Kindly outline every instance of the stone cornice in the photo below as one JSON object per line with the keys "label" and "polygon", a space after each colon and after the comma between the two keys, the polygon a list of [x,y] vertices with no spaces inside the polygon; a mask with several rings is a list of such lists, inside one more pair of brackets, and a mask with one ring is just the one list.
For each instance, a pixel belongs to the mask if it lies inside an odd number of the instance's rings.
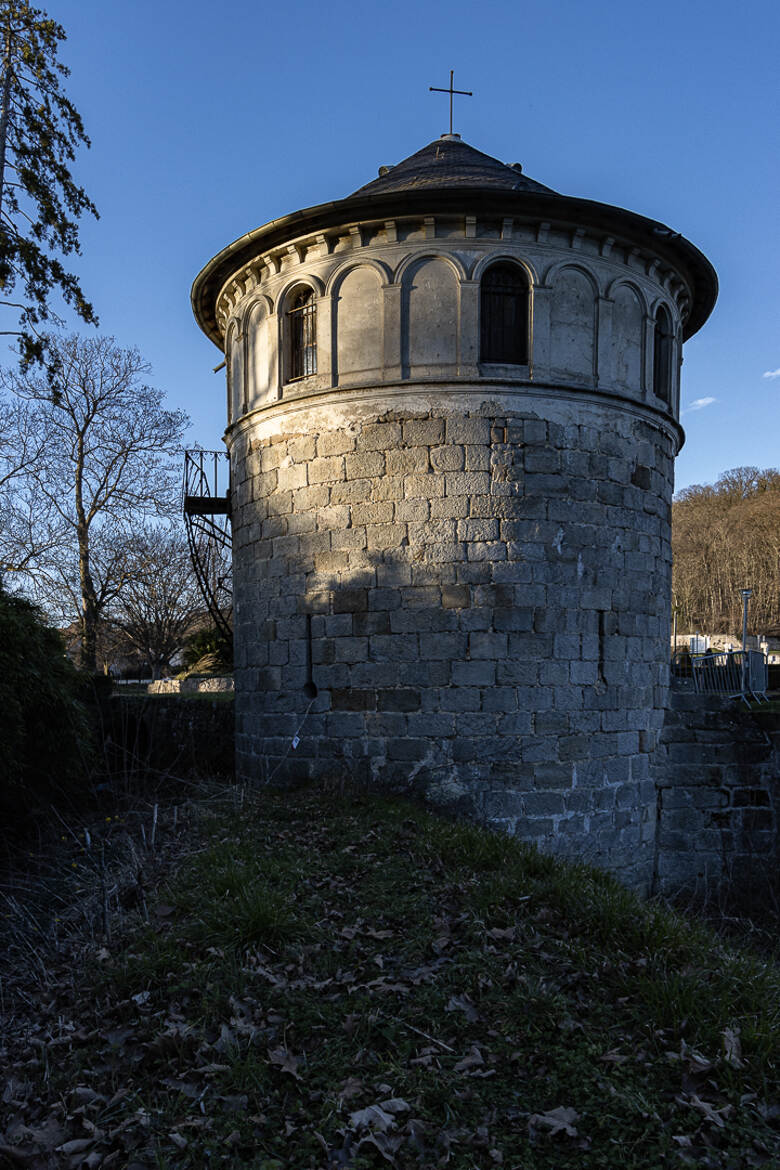
{"label": "stone cornice", "polygon": [[[293,278],[299,265],[331,259],[333,265],[329,281],[339,266],[350,263],[353,256],[365,252],[365,263],[377,263],[375,253],[384,249],[403,250],[407,257],[414,254],[451,254],[462,241],[470,253],[479,250],[518,257],[526,248],[535,254],[539,249],[552,255],[569,251],[577,253],[576,262],[579,266],[606,262],[614,267],[620,263],[630,277],[645,276],[663,288],[676,303],[683,323],[688,320],[692,291],[673,268],[665,267],[658,255],[624,243],[617,245],[614,238],[580,229],[576,233],[553,227],[547,222],[530,224],[517,219],[481,220],[484,234],[476,236],[476,217],[403,217],[380,224],[375,221],[343,226],[336,232],[306,237],[259,255],[229,277],[217,294],[216,307],[217,336],[212,338],[222,348],[231,316],[240,311],[240,305],[247,293],[265,286],[282,272]],[[314,279],[308,267],[301,270],[301,279]],[[436,236],[437,225],[446,228],[446,234]],[[388,269],[388,279],[394,284],[396,279]],[[586,252],[586,241],[592,245],[591,252]],[[519,233],[528,233],[528,239],[523,240]],[[547,287],[544,279],[538,287]]]}
{"label": "stone cornice", "polygon": [[281,260],[291,246],[300,260],[316,247],[320,255],[334,252],[333,235],[351,237],[353,248],[361,248],[370,240],[372,232],[385,231],[388,246],[402,222],[412,220],[426,226],[429,237],[437,215],[463,220],[463,238],[480,242],[473,234],[476,220],[496,222],[496,239],[507,238],[508,223],[531,226],[540,244],[550,232],[568,232],[569,246],[580,250],[586,237],[597,238],[602,255],[613,254],[616,246],[626,249],[646,268],[671,269],[668,274],[691,291],[684,333],[686,339],[698,330],[712,311],[717,294],[717,277],[708,260],[693,244],[660,223],[623,209],[591,201],[552,194],[484,191],[476,190],[406,192],[387,195],[354,197],[312,207],[270,222],[235,241],[210,261],[196,278],[192,291],[193,310],[201,328],[221,348],[222,328],[218,315],[218,301],[226,296],[234,305],[243,293],[245,273],[249,266],[259,275],[262,256],[269,269],[278,271]]}

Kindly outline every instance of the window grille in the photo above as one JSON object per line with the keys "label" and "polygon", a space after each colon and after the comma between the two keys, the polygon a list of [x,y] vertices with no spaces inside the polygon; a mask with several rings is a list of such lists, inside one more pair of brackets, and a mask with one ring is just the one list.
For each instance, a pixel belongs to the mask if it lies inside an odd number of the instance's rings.
{"label": "window grille", "polygon": [[672,356],[672,346],[673,338],[671,318],[666,308],[662,305],[657,310],[655,319],[654,340],[653,385],[654,394],[663,401],[671,406]]}
{"label": "window grille", "polygon": [[289,381],[296,380],[316,373],[317,365],[316,326],[316,309],[313,290],[306,288],[296,294],[287,313],[289,333]]}
{"label": "window grille", "polygon": [[480,344],[480,361],[487,362],[524,365],[528,363],[528,327],[529,307],[528,284],[523,272],[518,266],[508,263],[499,263],[491,266],[482,277],[480,304],[481,313]]}

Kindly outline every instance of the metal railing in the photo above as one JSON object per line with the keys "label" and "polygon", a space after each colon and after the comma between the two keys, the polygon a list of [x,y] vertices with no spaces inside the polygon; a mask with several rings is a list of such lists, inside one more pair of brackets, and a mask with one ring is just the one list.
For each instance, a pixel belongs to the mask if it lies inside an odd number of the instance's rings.
{"label": "metal railing", "polygon": [[229,478],[230,466],[227,453],[197,449],[184,452],[183,508],[189,548],[197,580],[212,620],[225,638],[232,639],[232,556],[231,503]]}
{"label": "metal railing", "polygon": [[751,693],[758,699],[762,701],[769,701],[767,695],[769,675],[768,660],[767,656],[763,651],[750,649],[747,653],[748,657],[748,687]]}
{"label": "metal railing", "polygon": [[757,701],[767,701],[768,666],[765,654],[761,651],[750,650],[744,653],[740,651],[717,652],[709,651],[703,654],[690,655],[691,668],[695,692],[701,694],[717,694],[726,697],[741,698],[747,703],[750,697]]}

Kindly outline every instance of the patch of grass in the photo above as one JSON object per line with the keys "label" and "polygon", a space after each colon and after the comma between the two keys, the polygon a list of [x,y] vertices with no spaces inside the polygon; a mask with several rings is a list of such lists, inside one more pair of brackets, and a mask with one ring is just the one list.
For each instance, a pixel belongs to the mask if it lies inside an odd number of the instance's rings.
{"label": "patch of grass", "polygon": [[[9,1042],[10,1069],[34,1086],[21,1113],[31,1132],[56,1113],[69,1139],[88,1133],[95,1154],[164,1167],[398,1167],[547,1170],[692,1166],[726,1170],[776,1165],[780,979],[776,968],[736,949],[666,907],[642,904],[610,878],[582,866],[566,866],[506,838],[436,818],[404,802],[262,792],[252,813],[204,816],[191,836],[188,855],[149,900],[150,919],[105,953],[98,973],[87,968],[75,985],[57,988],[33,1025],[57,1058],[29,1067],[29,1027]],[[73,1084],[126,1094],[77,1108]]]}

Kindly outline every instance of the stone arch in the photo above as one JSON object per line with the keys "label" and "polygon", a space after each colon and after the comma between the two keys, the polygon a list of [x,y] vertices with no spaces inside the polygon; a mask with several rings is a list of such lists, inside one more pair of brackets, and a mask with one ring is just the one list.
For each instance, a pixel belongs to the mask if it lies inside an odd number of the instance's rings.
{"label": "stone arch", "polygon": [[432,372],[457,366],[459,335],[459,289],[462,267],[446,255],[424,251],[399,267],[402,290],[402,370],[407,375],[413,368],[424,373],[427,369]]}
{"label": "stone arch", "polygon": [[387,269],[377,264],[357,262],[339,270],[338,279],[332,282],[334,344],[336,363],[335,373],[339,382],[358,376],[377,376],[383,367],[384,315],[382,287],[387,278]]}
{"label": "stone arch", "polygon": [[582,266],[563,262],[548,273],[546,283],[551,285],[550,330],[550,364],[553,377],[590,381],[594,380],[596,361],[596,321],[598,285],[592,274]]}
{"label": "stone arch", "polygon": [[681,317],[678,306],[675,302],[665,298],[662,296],[658,296],[651,301],[649,309],[649,315],[654,318],[658,311],[659,307],[663,306],[668,313],[672,324],[675,330],[681,321]]}
{"label": "stone arch", "polygon": [[608,295],[612,303],[612,323],[609,346],[607,380],[616,386],[637,396],[641,396],[643,387],[644,325],[647,312],[647,300],[637,285],[632,281],[619,277],[609,286]]}
{"label": "stone arch", "polygon": [[225,354],[226,358],[227,382],[227,402],[228,424],[234,423],[244,412],[245,399],[244,374],[243,335],[240,331],[238,322],[234,319],[229,323],[226,334]]}
{"label": "stone arch", "polygon": [[531,282],[528,268],[515,258],[495,254],[487,258],[488,263],[476,265],[474,272],[478,274],[478,313],[479,362],[492,363],[527,366],[530,359],[531,322],[532,317]]}
{"label": "stone arch", "polygon": [[393,283],[393,273],[391,267],[383,261],[367,257],[347,262],[333,270],[327,280],[324,290],[324,295],[332,297],[336,296],[344,279],[356,268],[369,267],[375,270],[381,281],[386,284]]}
{"label": "stone arch", "polygon": [[277,384],[274,340],[272,335],[271,318],[273,311],[273,303],[268,296],[262,295],[254,300],[249,306],[244,316],[244,330],[247,351],[246,394],[248,409],[252,409],[276,397]]}
{"label": "stone arch", "polygon": [[649,314],[650,310],[649,300],[645,292],[637,282],[623,275],[619,275],[612,280],[606,289],[604,296],[610,300],[614,299],[617,289],[623,286],[629,287],[634,293],[640,303],[643,313]]}
{"label": "stone arch", "polygon": [[277,312],[281,317],[286,311],[290,296],[302,286],[309,286],[319,298],[325,296],[325,285],[319,277],[309,273],[301,273],[290,278],[284,285],[277,295],[276,301],[277,305]]}
{"label": "stone arch", "polygon": [[653,312],[653,368],[652,385],[654,396],[672,410],[674,397],[673,390],[676,344],[675,329],[669,306],[663,300],[659,300]]}
{"label": "stone arch", "polygon": [[454,254],[436,251],[432,249],[422,249],[406,256],[398,263],[393,274],[391,284],[402,284],[407,277],[409,269],[426,260],[440,260],[445,262],[452,268],[457,280],[465,280],[469,279],[466,267],[458,256]]}
{"label": "stone arch", "polygon": [[245,329],[247,319],[258,304],[262,302],[266,307],[268,314],[274,313],[274,302],[272,297],[267,293],[254,290],[250,300],[248,299],[242,314],[241,325]]}
{"label": "stone arch", "polygon": [[504,262],[514,264],[523,269],[531,290],[541,283],[539,275],[534,265],[527,259],[505,251],[489,252],[479,258],[473,265],[471,269],[469,279],[477,282],[480,281],[485,270],[494,264]]}
{"label": "stone arch", "polygon": [[[316,374],[318,366],[317,352],[320,330],[318,300],[323,298],[325,291],[323,281],[308,273],[301,273],[290,279],[279,293],[277,300],[278,337],[277,341],[281,370],[281,382],[285,383]],[[295,300],[308,292],[312,294],[311,306],[302,333],[297,314],[290,314]]]}
{"label": "stone arch", "polygon": [[555,262],[547,269],[542,282],[545,287],[553,288],[563,271],[576,271],[586,278],[592,287],[594,299],[603,295],[602,289],[597,274],[583,264],[566,259]]}

